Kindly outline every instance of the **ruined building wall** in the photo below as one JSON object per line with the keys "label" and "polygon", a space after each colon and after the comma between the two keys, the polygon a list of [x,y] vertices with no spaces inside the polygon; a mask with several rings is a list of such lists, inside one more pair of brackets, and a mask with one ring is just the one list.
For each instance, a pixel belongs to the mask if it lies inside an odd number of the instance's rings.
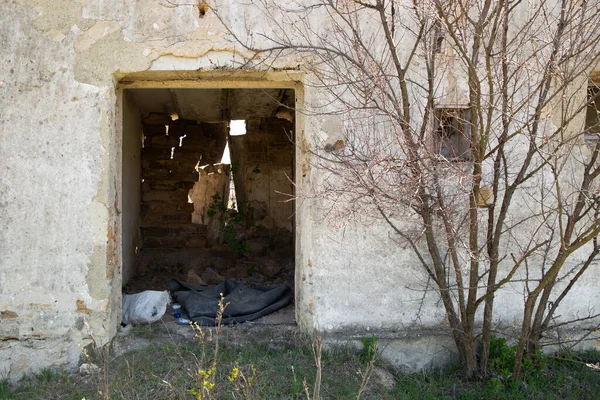
{"label": "ruined building wall", "polygon": [[118,215],[120,180],[121,138],[114,136],[117,117],[117,98],[112,85],[90,85],[74,78],[75,53],[74,42],[82,31],[90,28],[94,22],[83,20],[80,6],[74,13],[57,6],[56,2],[44,2],[42,9],[34,10],[35,4],[3,0],[0,4],[0,40],[3,50],[0,54],[0,168],[2,172],[0,180],[0,347],[0,377],[13,379],[47,366],[61,364],[68,369],[76,367],[80,353],[79,344],[88,345],[91,330],[102,344],[115,334],[119,320],[121,295],[120,245],[121,229]]}
{"label": "ruined building wall", "polygon": [[[318,88],[305,84],[311,78],[303,68],[303,56],[294,55],[264,62],[273,70],[232,74],[242,59],[243,49],[233,48],[218,18],[210,13],[202,17],[195,6],[165,7],[158,1],[142,0],[0,0],[1,25],[0,80],[0,222],[0,376],[13,379],[50,365],[62,364],[74,369],[80,356],[79,344],[88,345],[90,332],[103,344],[113,338],[120,320],[122,279],[128,275],[121,247],[123,236],[135,224],[123,220],[123,91],[128,87],[237,88],[294,88],[300,109],[295,119],[295,181],[300,188],[320,187],[323,174],[312,167],[310,150],[342,139],[343,121],[324,107],[322,116],[302,112],[303,104],[319,106],[329,101]],[[373,333],[405,338],[400,345],[396,363],[422,366],[437,356],[443,342],[430,332],[445,332],[444,314],[435,293],[422,294],[427,282],[412,251],[397,246],[385,224],[347,225],[343,218],[331,221],[321,200],[308,198],[296,203],[296,321],[305,332],[317,329],[357,336]],[[234,1],[219,3],[222,18],[243,34],[267,25],[260,15]],[[193,181],[178,189],[176,184],[159,189],[158,182],[167,178],[162,171],[152,184],[143,185],[143,223],[162,224],[150,210],[161,196],[186,195]],[[563,304],[571,315],[600,304],[597,280],[588,279],[577,289],[579,294]],[[523,296],[514,290],[500,300],[498,319],[509,325],[516,320]],[[146,162],[169,165],[170,148],[161,149],[156,141],[144,153],[160,153]],[[190,206],[184,206],[172,216],[192,216]],[[401,53],[410,55],[409,42],[399,41]],[[330,20],[315,11],[312,15],[330,25]],[[274,218],[278,224],[287,224],[282,215]],[[247,164],[251,174],[256,165]]]}
{"label": "ruined building wall", "polygon": [[285,120],[275,118],[250,119],[246,123],[247,135],[231,136],[230,143],[232,164],[236,189],[236,195],[240,209],[246,209],[253,214],[255,222],[268,228],[282,228],[292,231],[293,203],[290,199],[295,190],[290,180],[293,179],[293,124]]}
{"label": "ruined building wall", "polygon": [[214,164],[220,162],[226,142],[227,125],[223,123],[212,124],[183,120],[171,121],[169,116],[151,116],[144,121],[144,147],[142,151],[142,224],[143,248],[162,247],[169,248],[206,247],[207,228],[205,224],[199,224],[191,218],[195,206],[189,192],[199,180],[200,164]]}
{"label": "ruined building wall", "polygon": [[205,245],[210,246],[221,242],[221,227],[220,216],[216,212],[216,207],[219,202],[224,205],[228,204],[228,198],[230,186],[230,173],[231,169],[229,165],[217,164],[210,164],[200,168],[199,173],[199,180],[194,185],[189,194],[194,206],[194,211],[192,215],[192,223],[197,224],[206,225],[207,231]]}

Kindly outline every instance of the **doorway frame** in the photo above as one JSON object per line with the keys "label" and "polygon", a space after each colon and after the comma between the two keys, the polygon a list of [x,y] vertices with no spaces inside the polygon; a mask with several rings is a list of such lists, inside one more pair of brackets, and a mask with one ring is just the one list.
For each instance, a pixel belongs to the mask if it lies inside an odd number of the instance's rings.
{"label": "doorway frame", "polygon": [[[304,81],[305,73],[297,70],[285,70],[269,72],[193,71],[174,71],[153,71],[137,72],[115,76],[117,80],[115,91],[116,97],[115,130],[119,143],[116,147],[118,164],[113,170],[116,190],[117,210],[122,210],[123,191],[122,187],[123,157],[121,144],[123,140],[124,100],[124,91],[128,89],[286,89],[293,89],[295,94],[294,125],[294,161],[293,165],[294,197],[297,193],[295,185],[302,181],[302,162],[305,152],[302,143],[306,142],[304,135],[305,120],[302,112],[304,101]],[[301,202],[294,201],[293,225],[295,272],[294,270],[295,319],[297,324],[306,330],[312,328],[311,318],[302,311],[307,309],[300,304],[307,296],[303,292],[303,287],[300,283],[303,275],[302,266],[305,260],[302,240],[303,222]],[[111,285],[119,295],[112,295],[109,301],[118,302],[110,307],[121,315],[122,308],[120,292],[123,284],[122,236],[118,236],[118,249],[119,259],[117,273],[113,276]],[[118,212],[118,231],[122,233],[123,214]],[[121,318],[113,318],[118,327]]]}

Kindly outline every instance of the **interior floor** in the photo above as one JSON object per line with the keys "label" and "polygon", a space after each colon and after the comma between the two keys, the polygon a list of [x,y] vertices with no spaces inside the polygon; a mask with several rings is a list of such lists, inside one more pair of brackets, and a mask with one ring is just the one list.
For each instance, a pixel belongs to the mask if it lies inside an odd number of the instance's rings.
{"label": "interior floor", "polygon": [[266,253],[258,252],[249,252],[242,255],[237,254],[228,249],[226,245],[216,245],[209,249],[142,249],[137,260],[136,273],[124,287],[123,292],[127,294],[140,292],[146,290],[169,290],[169,279],[175,279],[202,286],[207,285],[215,285],[226,279],[231,279],[243,284],[253,286],[262,286],[286,284],[294,291],[294,255],[287,249],[276,249]]}

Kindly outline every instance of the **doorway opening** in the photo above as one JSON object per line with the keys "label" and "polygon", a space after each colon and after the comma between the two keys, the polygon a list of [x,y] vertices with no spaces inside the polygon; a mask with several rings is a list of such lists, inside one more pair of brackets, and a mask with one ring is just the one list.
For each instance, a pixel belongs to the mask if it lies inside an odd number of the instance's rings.
{"label": "doorway opening", "polygon": [[286,284],[294,290],[295,258],[294,176],[295,166],[295,90],[290,88],[262,89],[131,88],[123,90],[122,230],[123,293],[135,293],[145,290],[168,290],[170,278],[198,285],[215,285],[228,278],[251,286]]}

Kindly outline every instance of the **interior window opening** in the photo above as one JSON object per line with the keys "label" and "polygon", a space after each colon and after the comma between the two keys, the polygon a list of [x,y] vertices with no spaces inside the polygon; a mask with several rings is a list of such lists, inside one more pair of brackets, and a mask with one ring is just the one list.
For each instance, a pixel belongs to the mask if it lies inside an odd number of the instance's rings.
{"label": "interior window opening", "polygon": [[246,121],[244,120],[234,120],[230,121],[230,136],[238,136],[245,135],[246,133]]}
{"label": "interior window opening", "polygon": [[[228,209],[237,211],[237,203],[235,193],[235,183],[233,179],[233,175],[231,172],[229,175],[229,192],[227,206]],[[231,169],[231,157],[229,147],[229,139],[225,147],[221,161],[222,164],[229,165]],[[230,135],[232,134],[231,123],[230,125]],[[245,123],[244,125],[244,135],[245,133]]]}

